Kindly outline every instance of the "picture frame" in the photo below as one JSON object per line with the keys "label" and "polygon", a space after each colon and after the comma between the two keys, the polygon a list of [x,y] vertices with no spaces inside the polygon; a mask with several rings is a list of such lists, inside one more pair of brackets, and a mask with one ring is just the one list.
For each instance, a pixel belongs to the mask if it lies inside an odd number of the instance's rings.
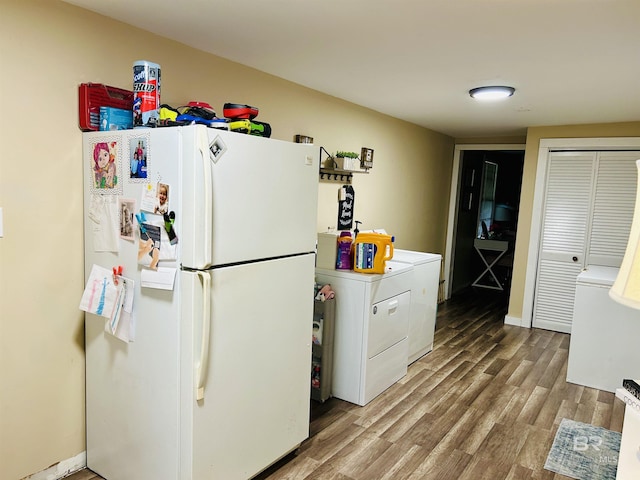
{"label": "picture frame", "polygon": [[373,168],[373,160],[374,150],[366,147],[362,147],[361,152],[360,160],[361,168],[368,169]]}

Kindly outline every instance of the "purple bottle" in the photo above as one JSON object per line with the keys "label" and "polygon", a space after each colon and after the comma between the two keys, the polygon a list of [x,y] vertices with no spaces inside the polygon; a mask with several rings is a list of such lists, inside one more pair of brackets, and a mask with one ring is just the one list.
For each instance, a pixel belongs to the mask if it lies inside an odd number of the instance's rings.
{"label": "purple bottle", "polygon": [[337,240],[338,244],[336,264],[336,269],[345,270],[351,270],[351,252],[352,242],[351,233],[348,231],[342,231],[340,235]]}

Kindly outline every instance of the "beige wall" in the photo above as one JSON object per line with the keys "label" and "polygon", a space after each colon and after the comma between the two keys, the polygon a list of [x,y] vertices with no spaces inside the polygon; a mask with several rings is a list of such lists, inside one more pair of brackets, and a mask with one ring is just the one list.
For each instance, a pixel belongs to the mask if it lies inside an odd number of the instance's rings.
{"label": "beige wall", "polygon": [[640,122],[587,125],[580,125],[549,127],[529,127],[527,134],[523,176],[516,244],[514,255],[514,266],[508,316],[521,319],[528,324],[530,319],[522,319],[523,304],[529,243],[530,237],[536,172],[538,160],[538,152],[541,139],[560,138],[636,137],[640,137]]}
{"label": "beige wall", "polygon": [[[16,480],[84,452],[84,384],[83,317],[77,306],[83,289],[81,133],[78,128],[78,83],[97,82],[131,89],[133,61],[143,59],[158,62],[162,68],[162,101],[177,106],[192,100],[209,101],[220,114],[224,102],[246,103],[260,107],[259,119],[273,125],[273,137],[291,141],[296,133],[310,135],[329,151],[374,148],[374,167],[369,175],[357,175],[353,183],[356,190],[356,218],[363,222],[363,228],[384,227],[396,236],[398,247],[443,253],[454,139],[376,113],[161,38],[56,1],[0,0],[0,103],[3,108],[0,125],[0,206],[4,211],[4,236],[0,241],[0,479]],[[320,184],[318,225],[321,230],[336,223],[338,183]]]}
{"label": "beige wall", "polygon": [[[298,133],[309,135],[329,151],[374,148],[374,167],[369,175],[356,175],[353,182],[356,192],[356,218],[363,222],[362,228],[384,227],[396,236],[396,247],[443,253],[454,139],[402,122],[195,50],[56,1],[0,0],[0,121],[0,205],[4,211],[4,237],[0,239],[0,479],[16,480],[84,451],[84,389],[83,318],[77,306],[83,287],[81,177],[81,135],[77,125],[77,84],[87,81],[130,88],[132,61],[145,59],[161,63],[163,76],[162,101],[177,106],[192,100],[209,101],[220,114],[224,102],[246,103],[260,107],[260,120],[271,123],[275,138],[290,140]],[[509,314],[518,318],[521,314],[538,146],[540,138],[627,136],[640,136],[640,121],[628,124],[530,128],[528,134],[516,256]],[[336,225],[338,183],[321,182],[319,198],[318,229]],[[488,143],[488,139],[456,139],[458,143]],[[512,138],[500,138],[489,143],[520,143]]]}

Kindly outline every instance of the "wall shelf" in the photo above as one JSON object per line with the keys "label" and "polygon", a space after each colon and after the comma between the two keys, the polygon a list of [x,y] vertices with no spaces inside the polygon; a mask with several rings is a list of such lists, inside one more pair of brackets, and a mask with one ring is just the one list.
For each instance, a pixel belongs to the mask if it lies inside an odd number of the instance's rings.
{"label": "wall shelf", "polygon": [[[320,163],[319,174],[321,180],[337,181],[350,183],[354,173],[362,174],[367,174],[369,173],[368,169],[352,170],[348,170],[340,169],[332,156],[322,147],[320,147]],[[322,155],[323,151],[328,157],[322,160]]]}

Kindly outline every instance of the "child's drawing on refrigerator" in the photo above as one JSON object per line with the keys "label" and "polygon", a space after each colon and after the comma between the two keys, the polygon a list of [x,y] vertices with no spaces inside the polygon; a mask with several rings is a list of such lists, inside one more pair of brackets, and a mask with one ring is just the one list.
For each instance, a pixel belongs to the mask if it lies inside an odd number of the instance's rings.
{"label": "child's drawing on refrigerator", "polygon": [[80,302],[80,309],[84,311],[109,318],[113,312],[118,294],[118,289],[114,283],[111,271],[97,265],[93,265]]}
{"label": "child's drawing on refrigerator", "polygon": [[117,142],[99,142],[94,144],[92,154],[94,187],[97,189],[111,189],[115,188],[118,182],[116,157],[117,159]]}

